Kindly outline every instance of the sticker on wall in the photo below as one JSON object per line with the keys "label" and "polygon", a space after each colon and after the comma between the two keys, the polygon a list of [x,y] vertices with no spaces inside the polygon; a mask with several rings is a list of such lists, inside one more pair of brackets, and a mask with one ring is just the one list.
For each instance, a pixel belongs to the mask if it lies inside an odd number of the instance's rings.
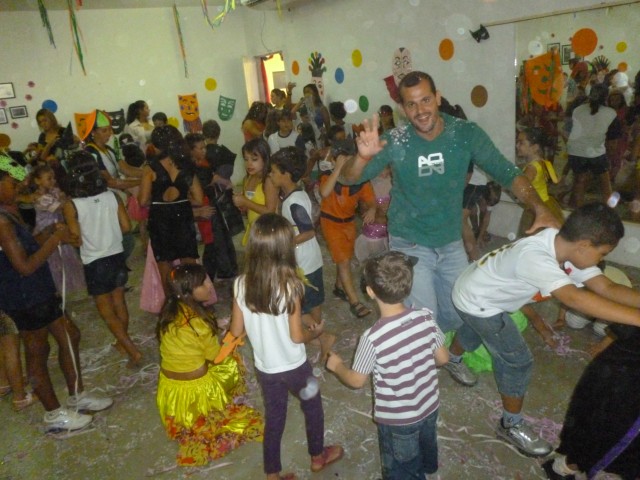
{"label": "sticker on wall", "polygon": [[125,123],[125,116],[124,109],[117,110],[119,111],[106,112],[111,119],[111,123],[113,134],[118,135],[124,131]]}
{"label": "sticker on wall", "polygon": [[412,70],[412,60],[410,51],[404,47],[399,47],[394,53],[392,60],[392,75],[384,78],[385,84],[389,93],[391,98],[398,104],[400,101],[398,87],[399,83],[404,76]]}
{"label": "sticker on wall", "polygon": [[616,51],[620,53],[622,53],[626,51],[627,49],[627,43],[623,41],[616,43]]}
{"label": "sticker on wall", "polygon": [[200,119],[199,104],[196,93],[192,94],[178,95],[178,100],[180,112],[183,122],[183,126],[185,133],[201,133],[202,129],[202,123]]}
{"label": "sticker on wall", "polygon": [[470,96],[471,101],[473,105],[479,108],[483,107],[487,103],[488,97],[488,93],[486,89],[483,85],[476,85],[472,90]]}
{"label": "sticker on wall", "polygon": [[577,55],[584,57],[590,55],[595,49],[597,45],[598,39],[595,31],[589,28],[584,28],[579,30],[572,36],[571,43],[573,52]]}
{"label": "sticker on wall", "polygon": [[178,118],[174,117],[169,117],[167,121],[168,124],[176,128],[179,128],[179,122]]}
{"label": "sticker on wall", "polygon": [[30,81],[27,84],[27,86],[31,88],[35,87],[36,84],[34,83],[36,82]]}
{"label": "sticker on wall", "polygon": [[8,135],[4,134],[0,134],[0,148],[5,148],[9,147],[11,143],[11,139]]}
{"label": "sticker on wall", "polygon": [[309,64],[308,68],[311,73],[311,79],[318,89],[319,94],[322,99],[324,99],[324,86],[322,78],[324,72],[326,72],[325,60],[320,52],[315,51],[311,53],[308,59]]}
{"label": "sticker on wall", "polygon": [[56,113],[58,109],[58,105],[57,104],[54,100],[48,99],[42,102],[42,108],[46,109],[52,112],[52,113]]}
{"label": "sticker on wall", "polygon": [[233,116],[235,109],[236,100],[231,98],[225,97],[221,95],[219,99],[218,108],[218,114],[220,119],[224,121],[230,120]]}
{"label": "sticker on wall", "polygon": [[337,68],[335,72],[335,80],[338,84],[342,84],[344,80],[345,75],[344,74],[344,70],[343,72],[342,68]]}
{"label": "sticker on wall", "polygon": [[27,101],[31,101],[33,99],[32,95],[28,94],[26,96],[25,94],[25,98]]}
{"label": "sticker on wall", "polygon": [[439,53],[441,58],[446,61],[450,60],[454,54],[454,45],[451,39],[445,38],[440,42],[439,49]]}
{"label": "sticker on wall", "polygon": [[528,45],[528,51],[531,55],[535,57],[544,53],[544,47],[542,43],[539,39],[535,39],[535,40],[530,41]]}
{"label": "sticker on wall", "polygon": [[355,113],[358,109],[358,104],[355,100],[351,99],[349,99],[344,102],[345,111],[350,114]]}
{"label": "sticker on wall", "polygon": [[369,101],[367,97],[363,95],[359,97],[359,102],[358,102],[360,110],[363,112],[367,112],[369,108]]}
{"label": "sticker on wall", "polygon": [[214,91],[217,87],[217,81],[213,78],[207,78],[205,81],[205,88],[210,91]]}
{"label": "sticker on wall", "polygon": [[352,62],[354,67],[360,67],[362,64],[362,54],[359,49],[354,49],[352,53]]}
{"label": "sticker on wall", "polygon": [[626,72],[628,68],[628,64],[625,62],[620,62],[618,65],[618,70],[622,72]]}
{"label": "sticker on wall", "polygon": [[19,128],[19,124],[17,122],[13,122],[12,121],[11,126],[13,129],[17,129]]}
{"label": "sticker on wall", "polygon": [[300,71],[299,63],[297,61],[293,61],[292,64],[291,68],[293,75],[298,75]]}

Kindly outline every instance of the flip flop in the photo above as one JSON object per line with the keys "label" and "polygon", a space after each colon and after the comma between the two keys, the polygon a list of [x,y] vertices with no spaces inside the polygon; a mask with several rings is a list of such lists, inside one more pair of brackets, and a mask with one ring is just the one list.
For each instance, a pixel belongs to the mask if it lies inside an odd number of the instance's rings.
{"label": "flip flop", "polygon": [[342,288],[335,286],[333,290],[333,294],[337,297],[344,301],[349,301],[346,292]]}
{"label": "flip flop", "polygon": [[350,306],[350,310],[352,314],[358,318],[363,318],[367,316],[372,313],[371,310],[360,302],[356,302],[358,303],[352,304]]}
{"label": "flip flop", "polygon": [[312,457],[310,470],[315,473],[322,471],[326,467],[331,464],[341,459],[344,455],[344,451],[342,447],[338,445],[333,445],[324,448],[322,454]]}

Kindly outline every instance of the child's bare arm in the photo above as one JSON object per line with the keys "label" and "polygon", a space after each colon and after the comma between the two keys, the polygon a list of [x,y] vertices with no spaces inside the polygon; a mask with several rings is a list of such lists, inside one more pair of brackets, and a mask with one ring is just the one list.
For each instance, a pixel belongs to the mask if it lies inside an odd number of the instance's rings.
{"label": "child's bare arm", "polygon": [[320,323],[311,325],[307,327],[303,326],[301,311],[300,302],[298,299],[294,312],[290,313],[288,318],[289,324],[289,333],[292,341],[297,344],[306,343],[320,336],[323,330],[324,324],[324,320]]}
{"label": "child's bare arm", "polygon": [[557,347],[557,343],[553,336],[553,330],[548,326],[544,320],[531,305],[526,305],[521,308],[522,313],[526,316],[536,331],[547,345],[553,348]]}
{"label": "child's bare arm", "polygon": [[294,237],[294,242],[297,246],[297,244],[301,244],[315,237],[315,230],[308,230],[310,231],[303,232],[299,234]]}
{"label": "child's bare arm", "polygon": [[236,337],[238,337],[245,331],[243,314],[235,298],[233,301],[231,319],[230,327],[229,331]]}
{"label": "child's bare arm", "polygon": [[436,366],[441,366],[449,362],[449,351],[447,347],[443,345],[434,351],[434,358]]}
{"label": "child's bare arm", "polygon": [[340,381],[347,386],[353,388],[362,388],[365,384],[369,375],[365,375],[348,368],[344,365],[343,360],[335,352],[329,352],[329,356],[325,367],[330,371],[333,372]]}
{"label": "child's bare arm", "polygon": [[117,211],[119,224],[122,233],[127,233],[131,231],[131,221],[128,214],[123,202],[118,195],[114,194],[118,203],[118,213]]}
{"label": "child's bare arm", "polygon": [[612,281],[604,275],[599,275],[585,282],[588,289],[605,298],[613,301],[617,303],[636,308],[640,308],[640,291],[625,286]]}
{"label": "child's bare arm", "polygon": [[80,247],[82,243],[81,231],[77,216],[77,212],[75,206],[71,200],[67,200],[63,206],[63,216],[65,221],[75,241],[70,244],[75,247]]}

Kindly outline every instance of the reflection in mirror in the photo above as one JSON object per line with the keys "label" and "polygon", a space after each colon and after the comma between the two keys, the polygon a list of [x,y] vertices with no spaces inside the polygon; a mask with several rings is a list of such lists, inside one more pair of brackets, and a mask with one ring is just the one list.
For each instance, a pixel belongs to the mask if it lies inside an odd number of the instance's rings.
{"label": "reflection in mirror", "polygon": [[[640,2],[636,1],[628,4],[527,20],[516,24],[516,108],[517,128],[537,127],[544,132],[543,158],[551,162],[559,183],[553,183],[552,173],[545,172],[550,192],[565,209],[591,201],[608,200],[625,220],[640,221],[640,171],[636,168],[640,152],[640,82],[638,50],[640,46]],[[524,168],[531,159],[519,152],[520,166]]]}

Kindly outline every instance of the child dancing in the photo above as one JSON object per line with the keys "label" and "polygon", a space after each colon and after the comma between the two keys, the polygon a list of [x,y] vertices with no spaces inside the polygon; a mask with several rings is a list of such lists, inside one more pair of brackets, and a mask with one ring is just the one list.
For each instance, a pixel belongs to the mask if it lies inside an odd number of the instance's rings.
{"label": "child dancing", "polygon": [[285,424],[289,391],[299,399],[304,416],[312,472],[318,472],[343,457],[342,446],[324,446],[324,416],[320,392],[315,388],[307,388],[308,382],[316,382],[307,358],[304,344],[322,334],[323,322],[304,328],[301,318],[301,303],[304,296],[304,284],[297,274],[293,228],[285,218],[277,214],[267,213],[259,217],[251,227],[245,260],[245,273],[234,282],[234,299],[230,332],[238,338],[245,330],[253,348],[256,374],[262,390],[265,407],[265,427],[263,453],[264,469],[268,480],[288,479],[292,480],[297,477],[291,473],[281,477],[280,446]]}
{"label": "child dancing", "polygon": [[178,464],[188,466],[205,464],[228,453],[233,449],[249,441],[261,441],[263,425],[260,414],[251,408],[235,400],[246,392],[243,366],[237,355],[228,356],[218,363],[213,363],[220,351],[215,318],[201,305],[211,297],[213,286],[203,267],[197,264],[185,264],[172,269],[168,279],[169,295],[161,313],[157,329],[160,346],[161,362],[157,395],[157,404],[161,419],[169,437],[179,442]]}

